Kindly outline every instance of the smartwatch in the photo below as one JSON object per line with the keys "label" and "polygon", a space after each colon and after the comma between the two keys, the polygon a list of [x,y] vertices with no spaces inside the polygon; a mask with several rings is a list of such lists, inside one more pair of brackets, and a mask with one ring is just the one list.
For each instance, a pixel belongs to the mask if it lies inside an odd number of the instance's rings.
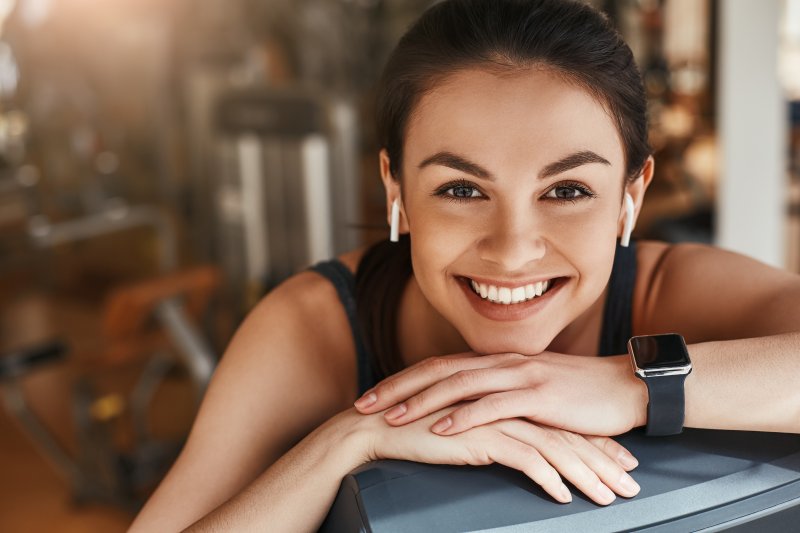
{"label": "smartwatch", "polygon": [[681,335],[671,333],[658,335],[634,336],[628,342],[628,349],[635,375],[644,381],[648,390],[647,422],[646,431],[647,436],[662,436],[680,434],[683,428],[685,407],[684,384],[686,377],[693,369],[684,340]]}

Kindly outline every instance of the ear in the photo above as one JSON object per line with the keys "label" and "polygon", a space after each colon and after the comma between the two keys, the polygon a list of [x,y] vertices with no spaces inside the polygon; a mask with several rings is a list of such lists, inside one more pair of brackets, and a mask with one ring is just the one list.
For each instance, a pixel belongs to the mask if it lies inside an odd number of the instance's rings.
{"label": "ear", "polygon": [[401,193],[400,183],[392,176],[390,168],[390,160],[388,154],[384,148],[379,153],[381,178],[385,189],[386,197],[386,208],[387,224],[391,225],[391,214],[392,204],[396,198],[400,203],[399,233],[409,233],[407,219]]}
{"label": "ear", "polygon": [[[654,174],[655,162],[653,157],[649,156],[646,161],[639,176],[634,180],[626,183],[624,187],[624,192],[628,192],[631,196],[634,202],[635,207],[634,216],[634,227],[638,218],[644,199],[646,191],[652,181]],[[624,222],[624,218],[625,214],[624,203],[622,203],[619,219],[619,226],[621,232]]]}

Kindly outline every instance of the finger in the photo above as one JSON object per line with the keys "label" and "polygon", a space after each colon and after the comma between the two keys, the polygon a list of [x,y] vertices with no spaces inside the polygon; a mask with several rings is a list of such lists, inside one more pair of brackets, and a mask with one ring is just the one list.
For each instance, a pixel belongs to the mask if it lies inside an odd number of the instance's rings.
{"label": "finger", "polygon": [[438,420],[430,429],[440,435],[451,435],[459,433],[471,428],[499,420],[533,415],[535,408],[535,391],[530,388],[493,393],[486,395],[474,402],[464,405]]}
{"label": "finger", "polygon": [[491,356],[469,357],[460,354],[456,356],[432,357],[427,359],[406,370],[387,378],[363,395],[354,405],[361,412],[365,414],[372,413],[385,409],[405,400],[412,396],[458,371],[470,368],[483,368],[492,365],[494,361]]}
{"label": "finger", "polygon": [[630,451],[616,441],[608,437],[592,436],[584,436],[587,441],[598,448],[609,457],[616,461],[619,465],[627,471],[632,470],[638,466],[639,462]]}
{"label": "finger", "polygon": [[[354,403],[355,408],[363,413],[369,413],[376,412],[393,404],[388,402],[390,400],[397,382],[405,380],[408,374],[420,373],[420,369],[428,368],[434,364],[447,365],[447,363],[433,363],[433,361],[438,359],[451,360],[467,356],[464,354],[455,354],[446,356],[428,358],[387,377],[372,388],[363,393],[361,397]],[[381,401],[378,403],[378,392],[381,391]]]}
{"label": "finger", "polygon": [[589,441],[581,435],[563,431],[565,437],[571,444],[573,450],[589,469],[593,471],[605,485],[618,494],[625,497],[632,497],[640,492],[640,487],[635,481],[612,456],[607,455],[603,449]]}
{"label": "finger", "polygon": [[543,457],[536,449],[520,441],[502,434],[498,434],[495,443],[490,452],[491,459],[496,462],[515,469],[521,471],[559,502],[568,503],[572,500],[572,496],[556,470]]}
{"label": "finger", "polygon": [[392,425],[400,425],[414,421],[436,411],[469,398],[480,398],[488,394],[517,388],[521,385],[520,378],[520,373],[511,368],[496,367],[461,370],[417,393],[393,409],[386,413],[386,419]]}
{"label": "finger", "polygon": [[595,502],[601,505],[607,505],[614,501],[616,497],[614,493],[584,461],[575,452],[570,444],[564,441],[558,433],[549,431],[530,423],[517,420],[503,421],[500,427],[502,432],[512,438],[528,444],[537,449],[544,459],[556,469],[564,478],[568,480],[579,490]]}

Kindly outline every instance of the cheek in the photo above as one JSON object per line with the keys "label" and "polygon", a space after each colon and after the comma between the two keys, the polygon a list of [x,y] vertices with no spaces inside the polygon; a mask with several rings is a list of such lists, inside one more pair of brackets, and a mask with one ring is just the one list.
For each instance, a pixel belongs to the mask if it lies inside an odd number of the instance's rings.
{"label": "cheek", "polygon": [[409,226],[411,241],[412,261],[416,278],[424,290],[429,287],[433,288],[435,281],[443,279],[442,274],[447,274],[450,266],[466,253],[480,236],[480,228],[479,221],[476,217],[460,216],[433,210],[421,211],[409,220]]}
{"label": "cheek", "polygon": [[613,205],[600,209],[588,210],[582,213],[575,213],[571,216],[553,220],[553,224],[548,230],[549,241],[556,252],[567,260],[577,272],[577,284],[580,291],[581,305],[588,305],[601,294],[610,273],[615,249],[614,245],[618,232],[617,213]]}
{"label": "cheek", "polygon": [[541,217],[543,232],[556,240],[571,239],[581,240],[585,239],[589,240],[601,238],[613,238],[617,230],[618,208],[612,204],[604,202],[592,201],[592,204],[560,207],[554,206],[547,210]]}

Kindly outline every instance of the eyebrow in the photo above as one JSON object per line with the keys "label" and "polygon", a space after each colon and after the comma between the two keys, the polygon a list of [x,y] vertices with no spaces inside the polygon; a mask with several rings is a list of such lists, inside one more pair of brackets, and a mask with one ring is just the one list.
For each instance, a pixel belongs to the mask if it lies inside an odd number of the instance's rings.
{"label": "eyebrow", "polygon": [[[441,151],[427,158],[418,165],[420,169],[432,165],[439,165],[461,171],[486,180],[492,181],[496,179],[493,174],[479,165],[451,152]],[[538,174],[537,179],[541,180],[567,171],[587,164],[598,163],[611,166],[609,161],[594,152],[587,150],[583,150],[569,155],[549,164]]]}

